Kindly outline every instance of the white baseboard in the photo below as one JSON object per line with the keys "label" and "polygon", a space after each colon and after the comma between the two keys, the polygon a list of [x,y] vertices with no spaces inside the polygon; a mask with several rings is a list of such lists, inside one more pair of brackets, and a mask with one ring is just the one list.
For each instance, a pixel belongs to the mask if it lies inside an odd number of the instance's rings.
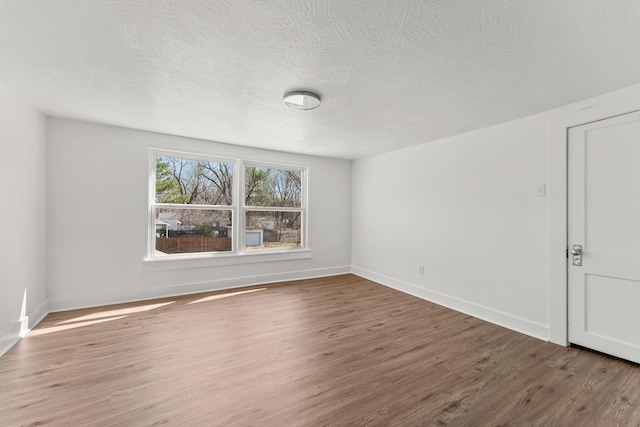
{"label": "white baseboard", "polygon": [[0,357],[4,354],[16,344],[48,314],[48,302],[44,300],[37,308],[14,324],[0,335]]}
{"label": "white baseboard", "polygon": [[115,304],[153,299],[221,290],[279,282],[316,278],[351,273],[351,266],[336,267],[306,270],[272,274],[240,277],[182,284],[165,287],[97,293],[53,299],[49,300],[49,311],[53,312]]}
{"label": "white baseboard", "polygon": [[549,327],[526,319],[480,305],[455,297],[420,287],[410,283],[358,267],[352,266],[351,273],[397,290],[472,316],[545,341],[549,341]]}

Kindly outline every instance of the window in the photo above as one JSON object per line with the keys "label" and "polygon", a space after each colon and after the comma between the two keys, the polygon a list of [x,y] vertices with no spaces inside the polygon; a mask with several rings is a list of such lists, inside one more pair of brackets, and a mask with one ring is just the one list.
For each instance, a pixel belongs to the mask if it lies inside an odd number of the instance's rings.
{"label": "window", "polygon": [[155,173],[152,208],[153,230],[153,256],[159,257],[180,254],[211,252],[233,252],[233,239],[229,232],[232,227],[236,213],[233,204],[233,186],[234,162],[203,158],[199,159],[180,157],[174,155],[154,153]]}
{"label": "window", "polygon": [[285,248],[297,248],[302,247],[301,227],[303,214],[302,203],[302,170],[273,168],[265,166],[246,165],[245,170],[245,187],[244,198],[245,224],[247,236],[254,230],[260,232],[260,241],[256,238],[251,240],[247,237],[246,249]]}
{"label": "window", "polygon": [[305,218],[306,198],[306,168],[241,161],[240,159],[226,159],[166,151],[152,150],[151,185],[150,192],[149,259],[164,259],[198,257],[217,257],[223,255],[242,255],[294,251],[306,248]]}

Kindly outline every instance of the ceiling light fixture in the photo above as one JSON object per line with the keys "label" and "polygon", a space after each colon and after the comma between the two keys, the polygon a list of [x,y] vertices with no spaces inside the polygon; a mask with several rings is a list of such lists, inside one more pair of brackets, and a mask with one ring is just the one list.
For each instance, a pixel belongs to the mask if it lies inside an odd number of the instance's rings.
{"label": "ceiling light fixture", "polygon": [[320,104],[321,99],[320,96],[314,93],[306,91],[294,91],[288,93],[284,95],[283,101],[284,105],[290,108],[302,110],[309,110],[317,108]]}

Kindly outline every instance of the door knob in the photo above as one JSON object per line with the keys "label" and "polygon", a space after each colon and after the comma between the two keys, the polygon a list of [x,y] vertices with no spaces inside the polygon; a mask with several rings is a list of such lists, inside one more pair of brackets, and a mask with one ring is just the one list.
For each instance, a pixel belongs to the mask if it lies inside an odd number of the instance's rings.
{"label": "door knob", "polygon": [[573,247],[571,251],[572,257],[572,262],[574,266],[582,266],[582,245],[573,245]]}

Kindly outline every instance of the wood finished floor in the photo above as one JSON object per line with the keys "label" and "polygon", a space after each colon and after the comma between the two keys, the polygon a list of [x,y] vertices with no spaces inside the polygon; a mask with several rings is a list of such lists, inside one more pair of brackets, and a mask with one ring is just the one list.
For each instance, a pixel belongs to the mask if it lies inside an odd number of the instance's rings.
{"label": "wood finished floor", "polygon": [[144,426],[148,425],[205,426],[444,425],[459,426],[635,426],[640,425],[640,368],[636,365],[581,349],[558,347],[401,293],[352,275],[332,277],[51,314],[0,360],[0,426],[43,425],[70,426]]}

